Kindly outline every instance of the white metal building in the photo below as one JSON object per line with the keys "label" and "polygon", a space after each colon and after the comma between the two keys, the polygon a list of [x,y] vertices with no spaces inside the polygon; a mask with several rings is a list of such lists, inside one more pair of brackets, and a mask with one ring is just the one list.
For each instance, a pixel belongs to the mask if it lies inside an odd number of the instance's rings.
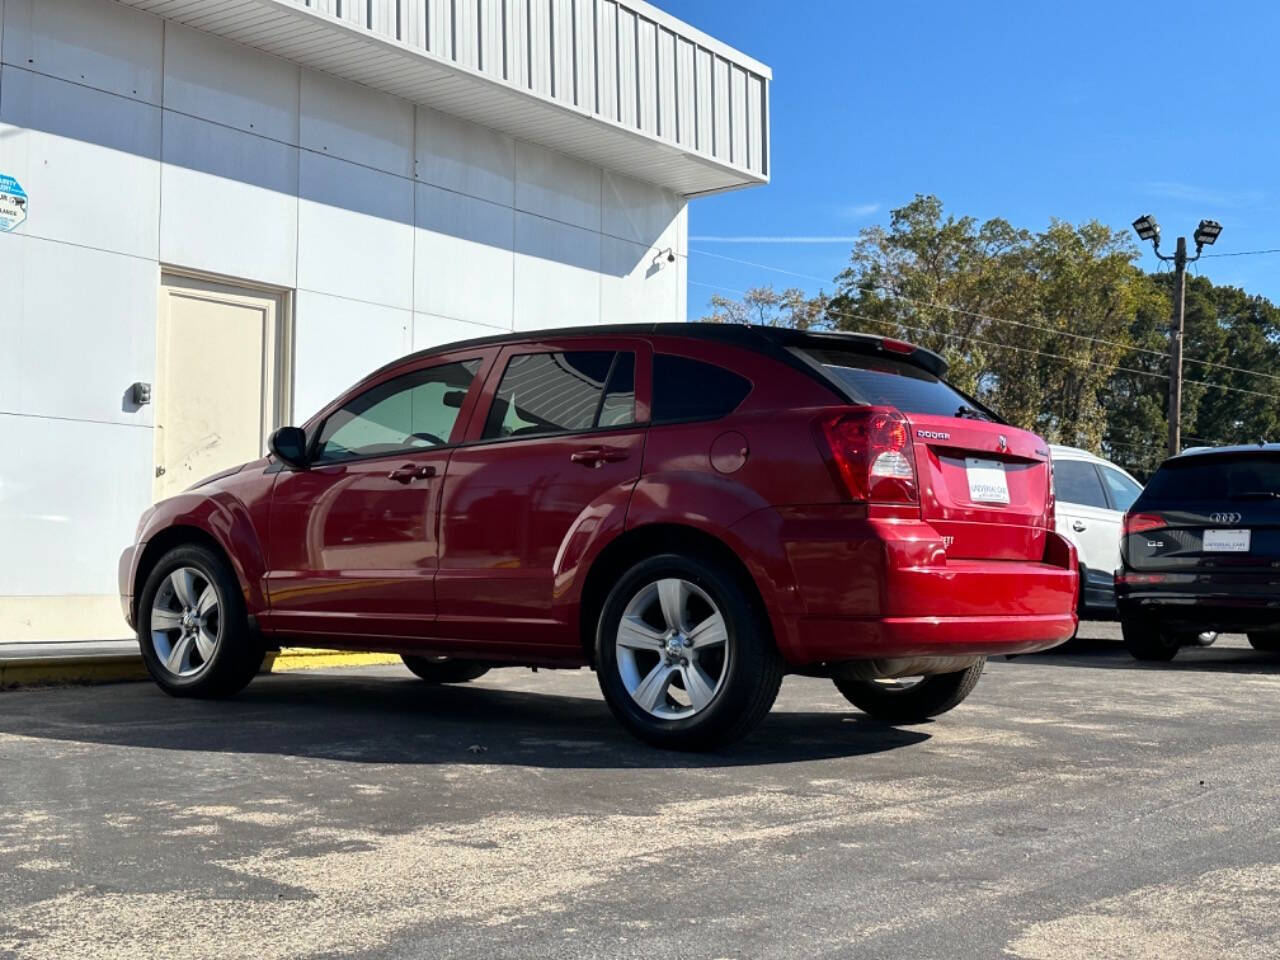
{"label": "white metal building", "polygon": [[221,467],[257,456],[275,424],[300,421],[373,367],[413,349],[503,329],[685,318],[686,202],[698,195],[768,182],[768,68],[637,0],[0,0],[0,642],[118,637],[126,633],[116,595],[116,560],[146,504]]}

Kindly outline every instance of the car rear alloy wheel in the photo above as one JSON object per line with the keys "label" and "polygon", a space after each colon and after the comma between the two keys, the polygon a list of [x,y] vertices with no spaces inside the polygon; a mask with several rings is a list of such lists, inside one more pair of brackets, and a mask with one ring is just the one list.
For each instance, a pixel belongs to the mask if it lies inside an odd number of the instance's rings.
{"label": "car rear alloy wheel", "polygon": [[654,717],[667,720],[688,718],[708,707],[727,676],[729,651],[724,618],[712,599],[695,583],[671,576],[643,586],[630,600],[617,627],[615,644],[619,673],[628,692],[638,706]]}
{"label": "car rear alloy wheel", "polygon": [[986,658],[980,658],[966,669],[946,674],[865,680],[833,677],[836,688],[851,704],[876,719],[893,724],[904,724],[921,722],[951,710],[965,700],[975,687],[985,667]]}
{"label": "car rear alloy wheel", "polygon": [[138,638],[144,663],[156,683],[170,695],[186,697],[219,697],[232,695],[249,683],[260,668],[266,651],[259,636],[250,628],[241,587],[226,560],[206,546],[190,544],[174,548],[161,557],[148,574],[138,604]]}
{"label": "car rear alloy wheel", "polygon": [[205,670],[213,660],[218,646],[220,627],[220,606],[216,588],[198,569],[184,565],[172,571],[161,584],[152,603],[150,621],[152,645],[159,663],[175,677],[190,678]]}
{"label": "car rear alloy wheel", "polygon": [[685,750],[715,749],[741,738],[757,726],[771,708],[781,683],[784,663],[775,646],[766,615],[750,581],[719,560],[698,555],[666,553],[640,561],[623,574],[605,600],[597,627],[595,648],[598,680],[612,713],[637,737],[656,746]]}
{"label": "car rear alloy wheel", "polygon": [[477,679],[487,673],[491,667],[485,662],[437,656],[402,655],[402,659],[408,669],[418,677],[431,684],[448,684],[468,682]]}

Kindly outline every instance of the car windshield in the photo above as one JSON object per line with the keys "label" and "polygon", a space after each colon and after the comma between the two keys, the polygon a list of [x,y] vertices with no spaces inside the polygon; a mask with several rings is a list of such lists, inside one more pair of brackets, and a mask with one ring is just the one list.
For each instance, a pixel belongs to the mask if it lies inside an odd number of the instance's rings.
{"label": "car windshield", "polygon": [[1140,499],[1143,506],[1175,505],[1186,501],[1214,501],[1264,499],[1280,499],[1280,454],[1269,452],[1251,454],[1194,456],[1166,463],[1152,478]]}
{"label": "car windshield", "polygon": [[993,413],[931,373],[905,360],[880,356],[872,356],[849,350],[810,350],[800,351],[818,363],[846,389],[857,402],[879,406],[890,406],[908,413],[992,420],[998,419]]}

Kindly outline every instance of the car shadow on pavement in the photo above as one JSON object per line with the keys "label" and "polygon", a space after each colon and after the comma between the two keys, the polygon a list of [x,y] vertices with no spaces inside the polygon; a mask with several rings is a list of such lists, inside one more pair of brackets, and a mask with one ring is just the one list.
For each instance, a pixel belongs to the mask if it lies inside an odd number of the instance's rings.
{"label": "car shadow on pavement", "polygon": [[[173,700],[148,684],[91,688],[67,697],[70,691],[44,691],[0,699],[0,733],[71,742],[198,752],[266,754],[367,763],[513,765],[552,768],[694,768],[775,764],[873,754],[921,743],[931,737],[921,728],[892,727],[851,712],[775,710],[752,735],[727,750],[708,753],[684,753],[654,749],[633,739],[614,719],[601,699],[499,689],[482,685],[436,686],[395,678],[322,677],[293,674],[260,679],[235,698],[225,701]],[[17,708],[18,701],[59,696],[31,710]]]}
{"label": "car shadow on pavement", "polygon": [[[1008,662],[1016,664],[1052,665],[1098,669],[1168,670],[1224,673],[1246,675],[1280,675],[1280,655],[1253,650],[1242,642],[1226,644],[1221,640],[1209,647],[1190,646],[1180,649],[1174,660],[1167,662],[1135,660],[1119,641],[1078,638],[1063,645],[1041,653],[1015,657]],[[995,662],[1005,662],[1002,658]]]}

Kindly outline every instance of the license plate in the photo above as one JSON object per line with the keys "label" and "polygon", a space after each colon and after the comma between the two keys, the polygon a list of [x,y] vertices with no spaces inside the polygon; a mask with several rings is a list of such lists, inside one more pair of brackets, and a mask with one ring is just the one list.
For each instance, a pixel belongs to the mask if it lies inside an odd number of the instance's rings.
{"label": "license plate", "polygon": [[1203,540],[1203,552],[1246,552],[1250,551],[1251,533],[1250,529],[1209,529],[1204,531]]}
{"label": "license plate", "polygon": [[967,457],[965,463],[970,497],[971,501],[980,502],[1006,504],[1010,503],[1010,496],[1003,462],[998,461]]}

